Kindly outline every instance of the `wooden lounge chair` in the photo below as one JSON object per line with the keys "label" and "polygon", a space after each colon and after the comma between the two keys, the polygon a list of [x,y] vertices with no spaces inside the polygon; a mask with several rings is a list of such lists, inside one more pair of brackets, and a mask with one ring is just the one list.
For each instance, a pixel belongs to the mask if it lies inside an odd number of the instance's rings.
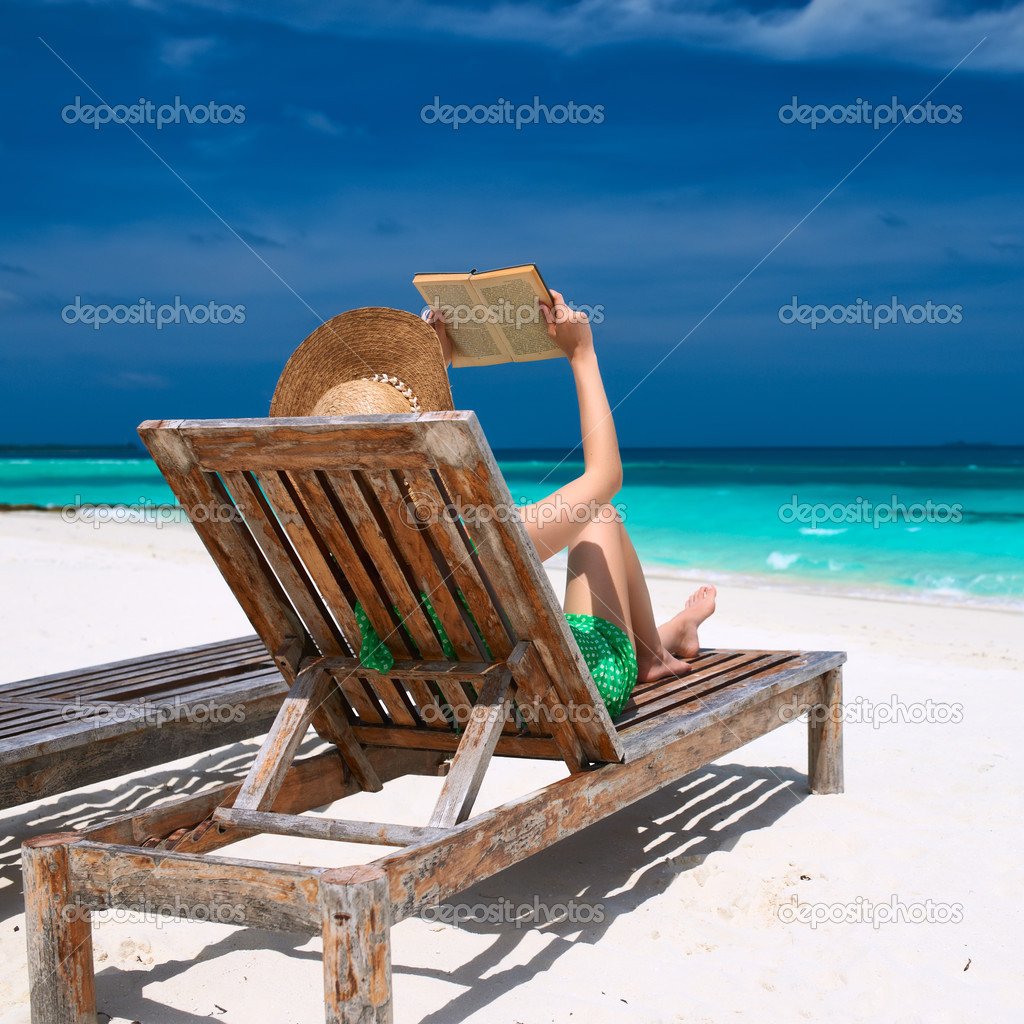
{"label": "wooden lounge chair", "polygon": [[271,725],[289,687],[258,637],[249,636],[0,685],[0,809],[5,809],[262,734]]}
{"label": "wooden lounge chair", "polygon": [[[618,721],[611,722],[530,542],[475,417],[459,412],[382,417],[148,422],[139,431],[291,688],[246,779],[84,830],[31,839],[23,847],[33,1022],[55,1024],[96,1020],[89,912],[107,908],[189,908],[183,915],[217,920],[219,908],[243,907],[247,926],[322,934],[327,1021],[391,1021],[390,927],[679,779],[814,706],[840,707],[842,652],[704,651],[686,678],[640,686]],[[445,775],[436,805],[420,826],[312,817],[303,812],[411,773]],[[359,867],[319,869],[212,856],[212,851],[261,832],[389,846],[395,851]],[[492,755],[562,759],[569,775],[540,791],[472,817],[473,801]],[[812,792],[835,793],[843,789],[839,715],[812,715],[809,719],[809,784]],[[396,658],[392,670],[381,676],[358,663],[357,601]],[[294,759],[309,725],[334,747],[315,758]],[[456,652],[447,658],[421,595],[426,593]]]}

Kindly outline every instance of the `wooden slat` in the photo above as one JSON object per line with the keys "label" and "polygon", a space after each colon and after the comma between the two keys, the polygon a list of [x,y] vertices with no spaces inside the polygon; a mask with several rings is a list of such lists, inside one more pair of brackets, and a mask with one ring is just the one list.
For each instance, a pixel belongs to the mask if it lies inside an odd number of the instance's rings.
{"label": "wooden slat", "polygon": [[742,663],[711,680],[706,681],[706,685],[693,690],[686,690],[676,694],[672,694],[643,706],[633,713],[623,712],[617,721],[621,729],[632,724],[654,719],[677,710],[698,707],[707,707],[710,701],[718,692],[730,689],[751,679],[760,680],[767,674],[776,672],[788,662],[796,658],[797,654],[792,654],[776,658],[764,655],[743,659]]}
{"label": "wooden slat", "polygon": [[427,594],[460,660],[476,661],[486,657],[484,649],[479,645],[466,621],[465,612],[450,590],[454,583],[441,574],[435,559],[435,553],[428,544],[428,535],[416,526],[407,502],[401,493],[392,473],[385,471],[365,471],[361,476],[372,488],[386,520],[391,526],[391,534],[414,578],[414,585]]}
{"label": "wooden slat", "polygon": [[444,828],[413,826],[367,821],[360,821],[240,810],[235,808],[218,808],[213,813],[214,820],[219,824],[242,827],[251,833],[273,834],[362,844],[405,847],[444,837],[447,832]]}
{"label": "wooden slat", "polygon": [[269,472],[254,472],[254,477],[266,495],[284,528],[294,549],[301,559],[309,576],[315,584],[327,608],[340,627],[349,649],[356,652],[359,648],[360,635],[351,604],[342,588],[343,574],[324,549],[322,538],[310,522],[305,509],[281,474]]}
{"label": "wooden slat", "polygon": [[389,603],[378,589],[379,579],[363,561],[363,552],[356,550],[349,532],[351,525],[344,510],[320,475],[313,472],[291,472],[289,477],[296,492],[301,498],[311,522],[321,535],[340,566],[374,629],[393,653],[400,647],[404,647],[408,655],[413,652],[400,628]]}
{"label": "wooden slat", "polygon": [[543,721],[536,723],[531,732],[535,735],[551,735],[571,773],[581,771],[585,762],[583,750],[575,730],[568,720],[568,711],[558,700],[536,651],[531,644],[524,656],[511,669],[520,694],[532,693],[534,697],[529,711],[543,717]]}
{"label": "wooden slat", "polygon": [[330,674],[320,667],[312,723],[319,735],[336,746],[348,768],[366,792],[379,792],[382,788],[382,784],[361,746],[354,736],[343,705],[340,691]]}
{"label": "wooden slat", "polygon": [[[429,823],[433,827],[447,828],[465,820],[469,815],[503,727],[515,689],[510,670],[503,676],[490,679],[484,686],[474,707]],[[522,657],[522,650],[518,646],[511,657],[517,661]]]}
{"label": "wooden slat", "polygon": [[391,724],[390,719],[383,715],[376,698],[372,696],[369,686],[351,671],[333,670],[326,666],[331,673],[346,699],[358,716],[360,723]]}
{"label": "wooden slat", "polygon": [[[403,659],[395,661],[392,667],[386,674],[388,678],[432,680],[442,678],[450,680],[477,681],[482,683],[489,675],[501,674],[505,662],[475,662]],[[370,678],[381,678],[379,673],[362,665],[356,658],[331,657],[322,659],[324,666],[333,671],[338,671],[363,674]]]}
{"label": "wooden slat", "polygon": [[389,678],[365,677],[366,681],[377,696],[388,712],[388,716],[393,724],[400,726],[414,726],[418,724],[418,720],[410,710],[398,688],[395,681]]}
{"label": "wooden slat", "polygon": [[288,770],[327,689],[336,685],[321,665],[316,665],[300,673],[288,694],[244,781],[236,798],[234,806],[251,810],[268,810],[274,802]]}
{"label": "wooden slat", "polygon": [[443,658],[443,652],[437,635],[421,603],[419,592],[414,591],[378,518],[360,487],[355,474],[326,473],[326,480],[344,509],[358,534],[360,542],[379,576],[392,603],[397,606],[404,625],[412,636],[421,658]]}
{"label": "wooden slat", "polygon": [[[190,917],[188,907],[202,908],[202,920],[220,920],[273,930],[316,932],[320,927],[317,878],[323,869],[295,867],[256,861],[222,858],[154,849],[141,850],[128,846],[98,844],[83,839],[68,848],[73,897],[79,905],[94,910],[122,907],[159,914],[161,907],[181,908],[181,917]],[[237,920],[236,907],[243,907],[242,920]]]}
{"label": "wooden slat", "polygon": [[123,680],[142,680],[177,679],[220,667],[229,668],[238,665],[259,665],[271,663],[266,648],[257,636],[246,637],[126,659],[75,670],[0,684],[0,698],[38,697],[43,698],[68,692],[72,694],[88,692],[92,687],[116,684]]}
{"label": "wooden slat", "polygon": [[624,710],[641,705],[667,693],[674,692],[677,688],[696,685],[699,680],[707,678],[713,668],[717,670],[725,669],[745,653],[755,654],[759,652],[718,651],[712,656],[704,659],[694,671],[682,677],[674,677],[655,681],[639,682],[634,689]]}
{"label": "wooden slat", "polygon": [[227,471],[221,476],[241,511],[250,531],[320,651],[323,655],[340,655],[349,653],[347,644],[311,583],[303,565],[290,545],[277,518],[255,480],[247,472]]}
{"label": "wooden slat", "polygon": [[432,417],[426,416],[400,415],[375,417],[369,425],[364,418],[277,418],[228,420],[181,421],[180,427],[204,469],[216,472],[246,468],[292,470],[332,469],[345,470],[366,466],[376,468],[382,465],[428,465],[430,460],[423,450],[424,429]]}
{"label": "wooden slat", "polygon": [[[229,496],[217,478],[200,470],[191,447],[179,432],[181,421],[146,421],[137,431],[173,491],[186,510],[204,508],[208,514],[193,518],[193,525],[268,650],[277,651],[288,637],[298,637],[305,641],[306,631],[250,534],[235,512]],[[290,684],[294,677],[286,667],[282,667]]]}
{"label": "wooden slat", "polygon": [[451,500],[449,495],[438,488],[439,480],[435,473],[408,468],[397,474],[401,479],[401,489],[409,501],[418,501],[423,508],[425,532],[443,560],[447,575],[453,577],[457,587],[464,595],[493,658],[499,660],[507,658],[515,642],[514,636],[500,616],[493,591],[477,558],[446,511]]}
{"label": "wooden slat", "polygon": [[[356,739],[367,748],[373,745],[454,752],[460,741],[460,736],[451,731],[391,727],[363,726],[356,725],[352,728]],[[500,736],[495,749],[495,755],[543,759],[561,759],[562,755],[553,739],[546,737],[518,736]]]}
{"label": "wooden slat", "polygon": [[[761,703],[773,700],[777,696],[798,692],[810,682],[820,681],[821,675],[845,662],[846,656],[840,652],[798,652],[798,656],[775,669],[749,678],[709,696],[700,705],[668,711],[645,721],[624,726],[621,735],[629,760],[642,758],[681,738],[696,733],[714,723],[722,721],[728,730],[731,718]],[[808,691],[817,694],[819,687]]]}

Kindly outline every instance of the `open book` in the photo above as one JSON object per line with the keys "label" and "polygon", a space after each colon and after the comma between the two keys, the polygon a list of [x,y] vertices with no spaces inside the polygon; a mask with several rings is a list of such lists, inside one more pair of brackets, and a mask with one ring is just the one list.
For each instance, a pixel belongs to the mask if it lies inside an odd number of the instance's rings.
{"label": "open book", "polygon": [[454,367],[491,365],[506,362],[544,359],[564,355],[547,334],[547,325],[540,302],[554,306],[553,299],[536,266],[531,264],[480,273],[443,274],[417,274],[413,279],[414,285],[431,308],[442,313],[452,347],[452,363]]}

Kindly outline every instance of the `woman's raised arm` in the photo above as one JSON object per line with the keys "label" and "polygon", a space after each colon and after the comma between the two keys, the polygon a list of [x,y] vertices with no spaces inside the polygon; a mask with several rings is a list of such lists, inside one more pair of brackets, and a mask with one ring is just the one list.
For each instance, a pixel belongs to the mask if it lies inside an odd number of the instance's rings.
{"label": "woman's raised arm", "polygon": [[555,307],[541,306],[548,324],[548,334],[567,356],[575,379],[579,407],[584,461],[583,474],[540,501],[520,509],[520,514],[543,561],[568,545],[591,519],[607,512],[606,508],[622,486],[622,468],[616,432],[609,403],[604,388],[593,342],[592,332],[585,313],[570,309],[559,292],[552,291]]}

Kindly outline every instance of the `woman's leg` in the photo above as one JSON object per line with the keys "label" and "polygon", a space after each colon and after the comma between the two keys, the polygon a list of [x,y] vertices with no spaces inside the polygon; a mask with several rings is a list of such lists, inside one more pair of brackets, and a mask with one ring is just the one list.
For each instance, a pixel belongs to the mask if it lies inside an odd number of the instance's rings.
{"label": "woman's leg", "polygon": [[584,525],[568,548],[567,582],[564,609],[566,613],[593,615],[607,620],[620,627],[632,638],[633,630],[630,614],[627,568],[621,538],[622,526],[617,514],[606,515],[610,505],[600,516]]}
{"label": "woman's leg", "polygon": [[710,585],[702,586],[689,597],[683,610],[662,626],[656,627],[647,584],[642,567],[628,534],[623,526],[623,544],[629,577],[629,600],[631,617],[637,637],[638,660],[642,637],[648,650],[655,652],[662,650],[685,659],[695,657],[699,651],[698,627],[715,611],[716,589]]}
{"label": "woman's leg", "polygon": [[632,641],[637,657],[639,681],[684,675],[691,667],[665,647],[655,623],[649,595],[638,558],[619,517],[609,506],[598,518],[586,524],[569,547],[565,612],[592,615],[606,619],[624,630]]}

